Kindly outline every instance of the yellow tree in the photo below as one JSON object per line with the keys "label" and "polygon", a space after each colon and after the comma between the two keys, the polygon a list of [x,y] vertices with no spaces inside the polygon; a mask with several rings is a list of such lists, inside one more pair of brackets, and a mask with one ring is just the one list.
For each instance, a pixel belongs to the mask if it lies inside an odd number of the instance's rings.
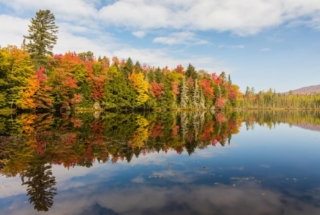
{"label": "yellow tree", "polygon": [[[5,94],[6,99],[11,106],[21,102],[23,92],[26,88],[29,83],[29,78],[33,75],[34,71],[33,65],[30,57],[28,53],[14,46],[10,46],[1,49],[0,58],[2,62],[0,62],[0,84],[1,93]],[[1,75],[2,73],[5,75]]]}
{"label": "yellow tree", "polygon": [[231,85],[230,88],[228,95],[228,99],[229,99],[233,107],[238,107],[240,103],[244,102],[243,101],[243,95],[240,91],[240,90],[239,86],[235,85]]}
{"label": "yellow tree", "polygon": [[150,99],[149,92],[149,87],[148,83],[144,78],[144,77],[143,73],[139,72],[138,73],[132,72],[129,76],[129,81],[133,88],[134,88],[138,95],[136,99],[137,103],[138,106],[142,105]]}
{"label": "yellow tree", "polygon": [[37,80],[35,75],[31,75],[28,80],[28,84],[25,91],[22,93],[22,97],[21,101],[20,101],[16,104],[23,109],[33,109],[37,108],[37,105],[34,99],[33,98],[37,91],[39,90],[40,86],[39,82]]}

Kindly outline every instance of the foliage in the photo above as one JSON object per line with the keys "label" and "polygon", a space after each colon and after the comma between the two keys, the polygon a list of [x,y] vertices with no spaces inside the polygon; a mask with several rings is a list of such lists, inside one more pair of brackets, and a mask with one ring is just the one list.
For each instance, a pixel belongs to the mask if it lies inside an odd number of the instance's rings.
{"label": "foliage", "polygon": [[145,81],[143,73],[139,72],[138,73],[134,72],[128,77],[130,83],[134,90],[136,90],[137,94],[137,96],[136,101],[138,106],[142,105],[147,102],[150,98],[149,93],[148,83]]}

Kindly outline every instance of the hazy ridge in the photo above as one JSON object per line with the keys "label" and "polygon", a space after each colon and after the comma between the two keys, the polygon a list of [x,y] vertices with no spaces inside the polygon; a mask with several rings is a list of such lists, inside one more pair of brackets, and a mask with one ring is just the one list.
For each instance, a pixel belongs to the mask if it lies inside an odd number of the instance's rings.
{"label": "hazy ridge", "polygon": [[[309,94],[320,93],[320,85],[312,85],[314,86],[310,86],[299,88],[300,89],[290,90],[295,94]],[[287,94],[291,91],[287,92],[284,93]]]}

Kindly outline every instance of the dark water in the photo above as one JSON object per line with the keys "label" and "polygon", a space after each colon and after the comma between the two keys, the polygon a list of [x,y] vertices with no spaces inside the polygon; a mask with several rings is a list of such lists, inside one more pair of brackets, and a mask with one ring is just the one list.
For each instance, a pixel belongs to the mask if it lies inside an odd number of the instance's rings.
{"label": "dark water", "polygon": [[105,214],[170,214],[288,214],[320,214],[320,115],[316,113],[294,112],[256,112],[225,114],[197,113],[193,112],[185,113],[166,113],[122,114],[108,113],[84,114],[55,116],[48,114],[27,114],[15,116],[0,116],[0,214],[72,214],[76,215]]}

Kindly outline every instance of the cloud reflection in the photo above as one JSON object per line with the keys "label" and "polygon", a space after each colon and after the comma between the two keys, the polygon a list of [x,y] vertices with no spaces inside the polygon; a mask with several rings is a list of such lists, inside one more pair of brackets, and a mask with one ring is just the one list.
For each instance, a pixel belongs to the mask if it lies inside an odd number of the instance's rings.
{"label": "cloud reflection", "polygon": [[[98,214],[97,210],[106,212],[105,214],[170,214],[231,214],[246,214],[250,215],[263,214],[319,214],[320,210],[319,206],[320,194],[314,191],[303,194],[309,197],[309,201],[299,201],[294,192],[289,195],[284,195],[275,190],[270,190],[253,181],[242,180],[240,184],[239,180],[236,187],[228,185],[187,185],[183,184],[170,187],[153,186],[146,184],[141,184],[135,183],[117,187],[111,187],[98,184],[71,191],[67,190],[59,194],[56,199],[54,207],[49,212],[49,214],[80,214],[84,211],[95,211],[94,214]],[[16,209],[14,214],[32,214],[36,213],[25,204]],[[17,207],[18,202],[14,202],[11,207]]]}

